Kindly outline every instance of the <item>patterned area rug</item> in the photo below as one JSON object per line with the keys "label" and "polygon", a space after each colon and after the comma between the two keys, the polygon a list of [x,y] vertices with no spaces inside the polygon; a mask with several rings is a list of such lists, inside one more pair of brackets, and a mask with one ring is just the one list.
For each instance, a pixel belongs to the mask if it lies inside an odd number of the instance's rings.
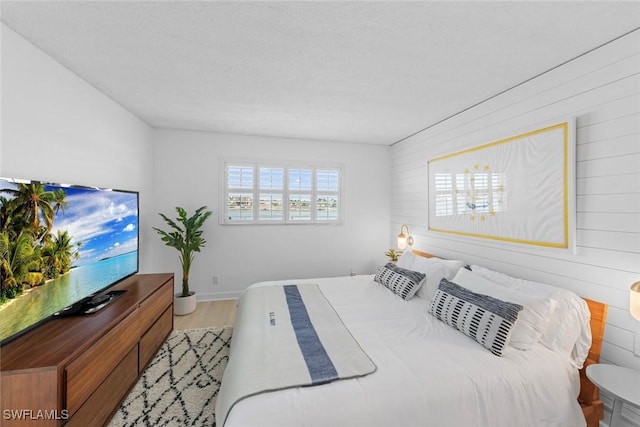
{"label": "patterned area rug", "polygon": [[114,416],[109,425],[110,427],[133,426],[214,426],[214,410],[223,372],[227,364],[232,331],[232,326],[223,328],[196,329],[181,331],[174,331],[160,349],[155,357]]}

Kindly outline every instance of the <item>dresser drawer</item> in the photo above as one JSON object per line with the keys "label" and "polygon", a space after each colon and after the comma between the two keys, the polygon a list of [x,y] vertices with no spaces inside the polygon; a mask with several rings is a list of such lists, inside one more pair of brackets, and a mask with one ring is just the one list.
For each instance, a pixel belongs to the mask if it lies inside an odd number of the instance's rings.
{"label": "dresser drawer", "polygon": [[121,322],[74,361],[66,367],[65,371],[67,395],[66,406],[71,417],[91,394],[132,349],[139,340],[138,314],[140,310],[136,310]]}
{"label": "dresser drawer", "polygon": [[[61,406],[62,400],[57,385],[58,371],[54,368],[41,368],[21,371],[0,371],[0,400],[2,407],[0,425],[4,427],[33,427],[34,421],[28,418],[10,417],[10,411],[32,410],[34,414],[39,410],[54,414],[60,418],[64,417]],[[37,421],[37,427],[57,427],[61,423],[55,419],[41,419]]]}
{"label": "dresser drawer", "polygon": [[171,279],[140,304],[140,315],[139,319],[140,327],[140,332],[143,333],[149,329],[166,309],[168,307],[172,304],[174,291],[173,286],[173,282]]}
{"label": "dresser drawer", "polygon": [[152,327],[143,335],[140,341],[139,356],[139,371],[141,373],[164,341],[173,328],[173,312],[172,307],[168,307],[165,311]]}
{"label": "dresser drawer", "polygon": [[118,407],[121,399],[135,382],[138,376],[138,349],[136,345],[133,348],[86,401],[78,411],[73,416],[65,426],[70,427],[102,426],[108,421],[114,409]]}

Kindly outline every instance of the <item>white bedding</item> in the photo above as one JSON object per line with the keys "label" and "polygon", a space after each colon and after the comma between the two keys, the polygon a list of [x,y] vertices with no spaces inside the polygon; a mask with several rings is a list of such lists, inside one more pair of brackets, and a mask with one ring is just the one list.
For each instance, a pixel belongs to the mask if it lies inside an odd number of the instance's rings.
{"label": "white bedding", "polygon": [[[343,380],[324,385],[275,391],[253,396],[238,402],[229,413],[225,427],[270,426],[510,426],[585,426],[585,420],[576,399],[579,391],[578,372],[567,359],[538,343],[529,352],[508,348],[503,357],[497,357],[468,337],[427,314],[428,301],[420,298],[404,301],[373,280],[372,275],[339,278],[260,283],[252,286],[267,286],[277,283],[297,284],[317,283],[353,336],[378,368],[376,372],[361,378]],[[226,385],[223,378],[221,393]]]}

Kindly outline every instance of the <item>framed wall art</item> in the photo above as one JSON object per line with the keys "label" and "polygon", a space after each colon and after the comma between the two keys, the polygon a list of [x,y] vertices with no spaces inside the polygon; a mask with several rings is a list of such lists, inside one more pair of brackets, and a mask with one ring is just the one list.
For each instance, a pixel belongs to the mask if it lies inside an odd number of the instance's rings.
{"label": "framed wall art", "polygon": [[429,199],[429,229],[432,231],[519,244],[566,249],[573,251],[575,228],[575,121],[571,119],[509,137],[430,159],[428,163]]}

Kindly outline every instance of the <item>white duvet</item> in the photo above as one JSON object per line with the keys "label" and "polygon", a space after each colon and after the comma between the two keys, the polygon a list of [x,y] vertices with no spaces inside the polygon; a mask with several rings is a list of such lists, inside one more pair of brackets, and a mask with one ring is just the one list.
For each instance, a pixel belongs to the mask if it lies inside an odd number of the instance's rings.
{"label": "white duvet", "polygon": [[[578,372],[566,358],[537,343],[529,352],[508,348],[503,357],[497,357],[479,344],[427,313],[428,300],[418,298],[404,301],[373,280],[372,275],[338,278],[259,283],[255,285],[317,283],[353,336],[377,367],[377,371],[362,378],[343,380],[323,385],[274,391],[253,396],[237,402],[228,415],[225,427],[273,426],[351,426],[355,427],[438,426],[556,426],[560,427],[585,426],[585,421],[577,399],[579,388]],[[220,393],[224,393],[225,383],[224,378]]]}

